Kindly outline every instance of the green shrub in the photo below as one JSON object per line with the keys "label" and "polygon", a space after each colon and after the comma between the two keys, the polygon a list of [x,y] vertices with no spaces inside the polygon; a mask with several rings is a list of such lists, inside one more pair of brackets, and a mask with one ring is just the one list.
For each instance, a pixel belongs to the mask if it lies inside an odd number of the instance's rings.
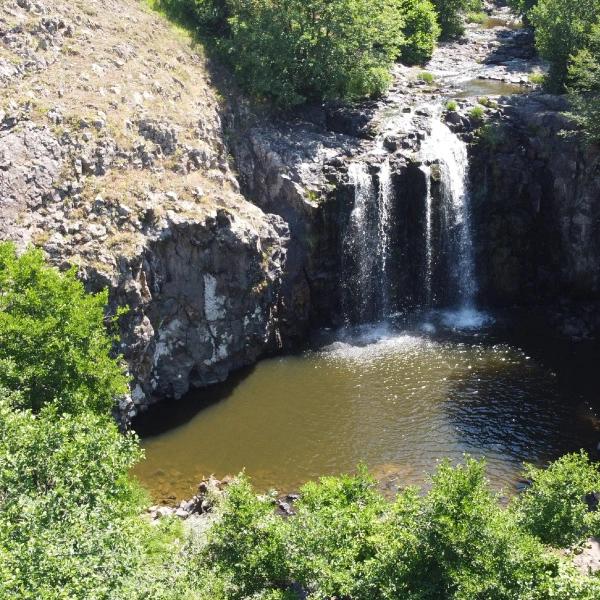
{"label": "green shrub", "polygon": [[572,568],[567,568],[561,573],[561,560],[545,551],[538,541],[518,528],[511,515],[501,508],[497,498],[490,492],[485,475],[485,463],[468,458],[465,465],[453,468],[447,463],[442,464],[433,478],[432,488],[426,500],[421,537],[423,546],[419,552],[419,561],[412,577],[421,583],[421,598],[454,598],[458,599],[485,598],[505,599],[514,598],[546,598],[553,594],[549,591],[565,585],[568,578],[576,577]]}
{"label": "green shrub", "polygon": [[551,90],[560,92],[564,91],[567,75],[570,57],[585,47],[593,25],[600,15],[600,0],[539,0],[528,13],[531,21],[535,28],[536,45],[542,57],[550,62],[549,78],[548,82]]}
{"label": "green shrub", "polygon": [[284,3],[275,3],[270,0],[229,0],[229,34],[217,42],[235,72],[242,86],[255,97],[271,99],[280,106],[290,106],[309,100],[335,99],[339,98],[354,99],[381,94],[390,82],[389,67],[400,54],[404,41],[402,30],[404,22],[395,0],[289,0]]}
{"label": "green shrub", "polygon": [[470,0],[432,0],[438,14],[438,19],[441,29],[441,38],[444,40],[456,39],[464,34],[464,14],[468,9],[472,7]]}
{"label": "green shrub", "polygon": [[287,587],[288,581],[288,567],[286,557],[285,537],[286,523],[275,515],[272,502],[268,499],[258,498],[247,480],[242,474],[228,489],[221,511],[220,518],[211,531],[207,548],[200,557],[199,561],[215,564],[215,572],[223,582],[223,589],[228,599],[241,599],[260,592],[273,591]]}
{"label": "green shrub", "polygon": [[478,122],[483,120],[484,116],[484,109],[480,106],[475,106],[469,111],[469,115],[473,120]]}
{"label": "green shrub", "polygon": [[568,73],[568,89],[573,110],[573,116],[582,128],[585,136],[591,143],[600,143],[600,25],[596,24],[591,30],[587,46],[572,57]]}
{"label": "green shrub", "polygon": [[529,75],[528,78],[531,83],[538,85],[544,85],[546,80],[546,76],[544,73],[538,72],[534,72]]}
{"label": "green shrub", "polygon": [[446,103],[446,110],[453,112],[456,112],[458,108],[458,105],[456,101],[452,100],[451,100]]}
{"label": "green shrub", "polygon": [[400,12],[403,16],[404,24],[402,30],[405,40],[401,53],[401,60],[407,64],[423,64],[431,58],[440,34],[440,28],[437,21],[437,14],[430,0],[397,0]]}
{"label": "green shrub", "polygon": [[565,547],[576,543],[588,536],[600,532],[600,512],[590,512],[585,501],[586,494],[593,492],[600,492],[600,471],[597,465],[592,464],[585,453],[566,455],[550,465],[546,470],[529,465],[526,469],[527,476],[532,482],[531,487],[521,494],[515,505],[517,518],[522,527],[545,543],[558,547]]}
{"label": "green shrub", "polygon": [[398,57],[409,64],[422,64],[431,56],[440,31],[431,0],[287,0],[281,3],[270,0],[154,0],[153,4],[181,23],[198,30],[212,38],[221,55],[234,71],[242,87],[256,98],[269,100],[284,108],[308,101],[343,99],[351,100],[378,95],[385,91],[391,79],[389,69]]}
{"label": "green shrub", "polygon": [[466,21],[470,23],[485,24],[489,18],[489,17],[485,12],[479,11],[480,12],[472,11],[467,12],[465,17]]}
{"label": "green shrub", "polygon": [[435,81],[435,77],[432,73],[425,71],[424,71],[420,73],[419,72],[418,79],[427,83],[431,84]]}
{"label": "green shrub", "polygon": [[15,411],[4,399],[0,399],[0,557],[0,598],[32,599],[112,597],[128,572],[137,565],[137,547],[130,542],[132,507],[137,506],[134,489],[127,479],[127,472],[139,456],[136,440],[132,435],[123,436],[105,418],[89,415],[65,415],[58,417],[48,408],[36,416],[29,411]]}
{"label": "green shrub", "polygon": [[45,407],[37,416],[28,410],[16,410],[5,394],[0,393],[0,598],[27,600],[99,599],[108,600],[181,600],[199,583],[182,561],[183,535],[180,524],[165,520],[158,526],[151,526],[139,516],[146,495],[128,476],[129,470],[142,454],[133,434],[122,435],[109,418],[89,414],[57,415],[53,407]]}
{"label": "green shrub", "polygon": [[381,527],[380,519],[386,510],[386,503],[376,490],[376,483],[362,468],[357,476],[325,477],[317,483],[310,483],[304,486],[290,532],[290,562],[293,578],[301,584],[304,589],[317,589],[320,597],[356,597],[362,583],[364,570],[376,553],[377,534]]}
{"label": "green shrub", "polygon": [[30,249],[18,257],[14,245],[0,242],[0,386],[20,392],[22,406],[38,410],[46,404],[55,404],[60,411],[76,413],[87,410],[107,414],[113,406],[116,397],[127,392],[127,379],[120,361],[109,356],[114,339],[107,333],[104,314],[107,298],[106,291],[95,295],[86,294],[82,284],[78,281],[74,269],[63,274],[45,264],[41,251]]}
{"label": "green shrub", "polygon": [[256,498],[245,478],[229,488],[218,524],[211,534],[208,552],[196,554],[196,565],[210,565],[200,584],[204,598],[267,598],[288,599],[308,596],[313,600],[324,600],[335,597],[357,600],[395,600],[399,598],[472,600],[476,598],[502,600],[561,598],[573,600],[594,600],[600,591],[600,580],[580,576],[564,557],[547,549],[517,518],[519,510],[504,510],[487,485],[484,462],[467,459],[464,465],[453,468],[449,463],[442,463],[433,477],[430,491],[425,496],[411,488],[402,491],[393,503],[386,502],[376,491],[373,480],[362,470],[357,476],[327,477],[303,487],[296,515],[285,520],[275,517],[271,503]]}
{"label": "green shrub", "polygon": [[528,25],[529,23],[528,16],[530,11],[537,2],[539,0],[509,0],[508,3],[511,8],[519,15],[524,18],[524,24]]}
{"label": "green shrub", "polygon": [[481,105],[488,108],[497,108],[497,103],[493,100],[487,97],[483,96],[484,97],[479,97],[477,101]]}

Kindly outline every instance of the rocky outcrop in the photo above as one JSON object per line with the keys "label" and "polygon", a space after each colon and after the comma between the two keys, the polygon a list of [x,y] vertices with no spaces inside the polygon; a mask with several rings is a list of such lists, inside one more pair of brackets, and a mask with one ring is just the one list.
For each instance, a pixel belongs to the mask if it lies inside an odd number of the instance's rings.
{"label": "rocky outcrop", "polygon": [[[254,362],[265,352],[278,350],[281,345],[278,329],[279,292],[285,267],[288,230],[282,220],[274,215],[266,217],[257,208],[247,207],[245,215],[238,208],[235,212],[219,209],[202,220],[174,215],[159,228],[146,236],[143,246],[131,257],[117,256],[115,268],[105,274],[89,268],[83,275],[91,288],[108,286],[112,290],[111,303],[113,307],[128,306],[130,311],[122,318],[122,351],[130,367],[135,383],[132,395],[134,404],[143,405],[153,398],[180,398],[192,387],[203,387],[225,380],[232,371]],[[122,409],[132,410],[137,407],[123,405]]]}
{"label": "rocky outcrop", "polygon": [[[310,327],[340,323],[340,262],[341,228],[346,217],[338,191],[344,171],[344,162],[359,151],[360,143],[356,137],[331,132],[322,123],[316,124],[298,117],[292,121],[271,121],[260,119],[238,107],[237,127],[231,136],[231,146],[235,156],[241,186],[246,196],[265,211],[279,215],[289,226],[291,239],[288,248],[285,282],[282,291],[280,322],[283,342],[287,348],[305,340]],[[324,121],[325,110],[315,108],[314,113]]]}
{"label": "rocky outcrop", "polygon": [[[478,251],[477,260],[482,300],[494,306],[545,304],[593,303],[600,301],[600,153],[597,147],[585,145],[577,135],[574,126],[561,111],[568,108],[564,99],[538,94],[507,100],[501,105],[498,117],[490,121],[477,138],[472,150],[472,182]],[[583,320],[587,311],[579,308]],[[600,324],[589,324],[592,330]]]}
{"label": "rocky outcrop", "polygon": [[122,400],[121,411],[130,414],[159,398],[178,398],[192,386],[205,386],[225,379],[230,372],[281,346],[278,325],[290,238],[288,226],[281,218],[248,202],[242,195],[223,139],[222,103],[211,84],[207,65],[185,38],[135,0],[81,1],[9,0],[0,9],[0,238],[42,247],[51,261],[62,269],[74,264],[91,291],[109,287],[111,313],[125,305],[129,312],[120,319],[122,346],[133,380],[132,399]]}

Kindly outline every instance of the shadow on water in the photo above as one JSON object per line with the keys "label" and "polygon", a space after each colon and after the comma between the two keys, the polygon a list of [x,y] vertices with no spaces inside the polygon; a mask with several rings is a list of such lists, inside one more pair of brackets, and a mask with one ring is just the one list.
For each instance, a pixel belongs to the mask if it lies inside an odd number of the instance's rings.
{"label": "shadow on water", "polygon": [[550,329],[545,321],[529,313],[513,313],[509,315],[499,315],[494,326],[482,336],[482,341],[489,346],[505,344],[523,353],[524,361],[517,361],[505,367],[501,386],[497,381],[497,372],[475,372],[469,377],[457,378],[449,391],[445,405],[448,414],[466,441],[479,451],[491,450],[518,462],[531,461],[541,464],[556,459],[558,455],[584,449],[597,458],[597,447],[600,436],[600,396],[596,373],[600,352],[599,344],[591,342],[574,342],[549,335]]}
{"label": "shadow on water", "polygon": [[194,390],[179,400],[167,400],[154,405],[134,419],[132,427],[142,439],[156,437],[183,426],[190,422],[204,410],[223,401],[232,395],[237,387],[248,377],[250,377],[256,366],[251,366],[239,370],[231,374],[226,381],[206,388]]}

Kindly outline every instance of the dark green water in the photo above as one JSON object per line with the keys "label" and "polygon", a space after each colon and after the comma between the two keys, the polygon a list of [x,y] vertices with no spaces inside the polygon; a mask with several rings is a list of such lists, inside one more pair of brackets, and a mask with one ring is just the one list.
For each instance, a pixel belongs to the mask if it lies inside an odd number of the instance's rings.
{"label": "dark green water", "polygon": [[[580,447],[595,448],[600,436],[594,415],[595,387],[586,378],[595,376],[572,345],[552,346],[537,336],[531,350],[497,327],[460,331],[444,325],[444,316],[437,315],[416,326],[374,326],[343,334],[321,336],[312,349],[298,355],[265,360],[221,386],[197,392],[181,403],[160,407],[142,417],[136,424],[143,437],[147,458],[136,469],[137,477],[161,500],[191,496],[199,480],[211,474],[222,477],[245,469],[259,489],[296,490],[303,482],[321,475],[352,471],[361,460],[380,478],[398,485],[422,484],[439,459],[460,460],[464,453],[487,457],[492,485],[512,491],[523,461],[543,462]],[[454,317],[450,325],[465,325]]]}

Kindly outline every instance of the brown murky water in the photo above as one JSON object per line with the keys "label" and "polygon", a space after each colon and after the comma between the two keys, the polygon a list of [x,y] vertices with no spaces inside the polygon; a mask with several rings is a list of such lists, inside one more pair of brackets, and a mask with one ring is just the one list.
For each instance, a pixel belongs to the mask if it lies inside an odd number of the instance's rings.
{"label": "brown murky water", "polygon": [[395,478],[402,484],[421,484],[440,459],[460,460],[464,452],[486,457],[493,486],[510,489],[517,478],[522,460],[541,462],[580,447],[594,447],[600,438],[587,400],[578,392],[571,397],[559,382],[557,373],[519,348],[482,333],[439,333],[439,326],[430,323],[410,333],[382,327],[367,328],[296,356],[268,359],[221,386],[198,392],[174,408],[153,411],[138,421],[147,457],[134,472],[159,500],[190,496],[201,478],[214,473],[219,478],[245,469],[259,489],[296,490],[303,482],[321,475],[352,471],[359,462],[365,462],[380,477]]}
{"label": "brown murky water", "polygon": [[493,29],[499,27],[505,27],[511,29],[521,29],[524,25],[518,20],[514,20],[513,18],[499,17],[490,16],[483,24],[483,28],[488,29]]}
{"label": "brown murky water", "polygon": [[531,87],[524,85],[497,80],[474,78],[457,84],[460,89],[455,95],[456,98],[468,98],[480,96],[509,96],[517,94],[524,94],[532,91]]}

